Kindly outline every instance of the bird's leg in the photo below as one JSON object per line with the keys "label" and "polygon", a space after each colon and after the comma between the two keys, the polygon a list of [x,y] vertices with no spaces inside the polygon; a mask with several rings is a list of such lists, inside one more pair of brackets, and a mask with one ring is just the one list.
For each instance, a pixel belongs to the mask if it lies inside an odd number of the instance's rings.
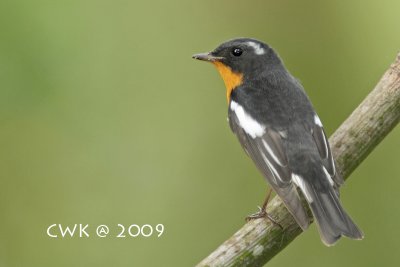
{"label": "bird's leg", "polygon": [[271,215],[267,213],[266,208],[268,204],[270,197],[271,197],[272,189],[270,188],[264,201],[262,207],[258,207],[259,209],[259,211],[246,217],[246,221],[248,221],[260,218],[267,218],[274,224],[278,226],[282,229],[284,228],[271,216]]}

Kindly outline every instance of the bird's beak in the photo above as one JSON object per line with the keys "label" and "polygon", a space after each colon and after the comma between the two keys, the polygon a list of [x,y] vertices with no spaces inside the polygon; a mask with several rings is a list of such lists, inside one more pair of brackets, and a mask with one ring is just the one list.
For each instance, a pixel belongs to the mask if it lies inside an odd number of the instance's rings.
{"label": "bird's beak", "polygon": [[223,59],[223,57],[219,57],[213,56],[210,52],[208,53],[202,53],[193,55],[192,58],[199,60],[212,62],[217,61]]}

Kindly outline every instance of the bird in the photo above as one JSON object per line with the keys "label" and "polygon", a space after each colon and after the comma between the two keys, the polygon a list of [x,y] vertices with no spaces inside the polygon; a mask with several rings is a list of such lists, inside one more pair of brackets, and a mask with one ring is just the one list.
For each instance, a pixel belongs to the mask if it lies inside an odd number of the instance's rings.
{"label": "bird", "polygon": [[[301,198],[304,197],[315,219],[322,242],[328,246],[334,245],[342,236],[359,240],[363,238],[363,233],[353,221],[342,206],[339,197],[339,189],[344,183],[342,176],[337,172],[331,148],[320,119],[312,105],[302,85],[286,68],[282,60],[272,47],[261,41],[251,38],[236,38],[222,43],[210,52],[197,54],[191,56],[195,59],[212,63],[217,69],[225,84],[228,107],[228,121],[232,132],[236,135],[244,150],[254,163],[272,189],[276,192],[303,231],[309,227],[310,221],[306,209],[302,204]],[[269,191],[263,206],[258,213],[248,216],[249,220],[267,216],[274,222],[273,218],[266,213],[266,208],[271,191]]]}

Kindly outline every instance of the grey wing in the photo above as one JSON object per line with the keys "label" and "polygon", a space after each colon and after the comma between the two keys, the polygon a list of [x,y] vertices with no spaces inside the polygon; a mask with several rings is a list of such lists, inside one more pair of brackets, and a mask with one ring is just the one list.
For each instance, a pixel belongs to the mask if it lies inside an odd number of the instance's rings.
{"label": "grey wing", "polygon": [[[324,167],[335,183],[338,189],[344,182],[344,181],[340,174],[336,172],[335,163],[332,155],[330,146],[324,130],[322,125],[318,119],[319,123],[315,123],[313,128],[312,133],[315,143],[317,147]],[[318,118],[316,114],[316,118]]]}
{"label": "grey wing", "polygon": [[291,179],[292,173],[289,167],[281,135],[277,132],[267,128],[263,136],[254,138],[248,135],[239,124],[236,114],[229,112],[229,122],[232,130],[238,138],[243,148],[259,169],[267,181],[284,203],[299,225],[303,230],[307,229],[309,225],[309,219],[302,204],[298,193],[294,184],[292,184]]}

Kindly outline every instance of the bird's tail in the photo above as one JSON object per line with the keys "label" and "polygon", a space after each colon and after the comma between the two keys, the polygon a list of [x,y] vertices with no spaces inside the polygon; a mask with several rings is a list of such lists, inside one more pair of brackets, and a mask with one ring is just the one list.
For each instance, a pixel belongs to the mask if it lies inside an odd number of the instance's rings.
{"label": "bird's tail", "polygon": [[342,236],[346,236],[353,239],[363,239],[363,232],[358,228],[346,212],[341,205],[338,195],[332,186],[327,187],[322,187],[323,191],[319,186],[309,184],[309,192],[311,200],[309,205],[316,221],[323,243],[329,246],[334,245],[337,240]]}

